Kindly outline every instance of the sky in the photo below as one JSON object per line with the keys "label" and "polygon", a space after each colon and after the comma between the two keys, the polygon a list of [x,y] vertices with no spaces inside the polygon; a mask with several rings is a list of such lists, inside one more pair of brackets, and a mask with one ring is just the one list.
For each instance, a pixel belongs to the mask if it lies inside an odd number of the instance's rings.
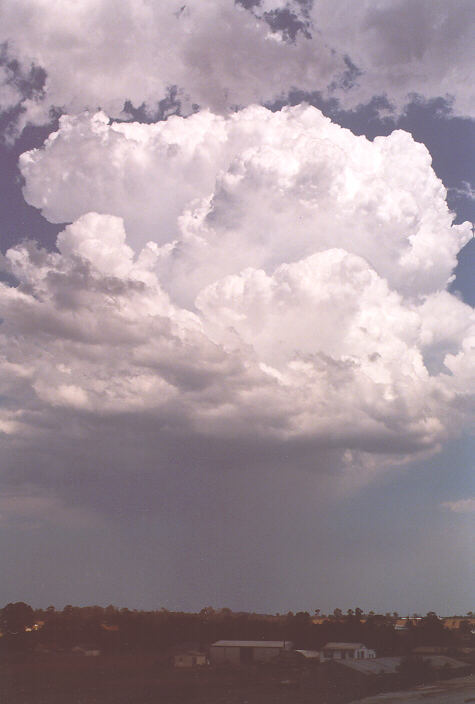
{"label": "sky", "polygon": [[199,610],[205,606],[270,613],[359,608],[384,612],[462,614],[473,609],[475,488],[473,479],[474,209],[474,96],[471,87],[473,3],[438,0],[192,0],[188,2],[4,0],[0,8],[0,548],[1,563],[0,604],[22,600],[36,607],[96,604],[142,609]]}

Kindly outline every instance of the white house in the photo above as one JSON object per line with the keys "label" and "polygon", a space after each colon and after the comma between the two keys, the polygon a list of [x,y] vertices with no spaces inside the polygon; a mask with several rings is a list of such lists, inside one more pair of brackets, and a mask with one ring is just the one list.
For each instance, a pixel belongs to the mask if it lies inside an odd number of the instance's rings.
{"label": "white house", "polygon": [[228,640],[220,640],[211,645],[210,650],[210,660],[212,664],[233,664],[237,665],[263,662],[267,662],[279,656],[282,652],[292,650],[292,643],[289,641],[250,641]]}
{"label": "white house", "polygon": [[375,651],[367,648],[364,644],[360,643],[334,642],[328,642],[321,651],[320,661],[336,660],[355,659],[355,660],[368,659],[372,659],[376,657]]}

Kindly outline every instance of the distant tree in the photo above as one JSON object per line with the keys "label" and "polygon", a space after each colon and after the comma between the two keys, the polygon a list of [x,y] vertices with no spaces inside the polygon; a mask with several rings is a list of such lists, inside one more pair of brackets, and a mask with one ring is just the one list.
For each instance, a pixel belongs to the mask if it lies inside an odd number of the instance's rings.
{"label": "distant tree", "polygon": [[23,602],[8,603],[1,611],[0,620],[0,626],[2,631],[8,634],[16,634],[24,632],[26,628],[31,628],[34,623],[34,612],[32,607]]}
{"label": "distant tree", "polygon": [[202,608],[199,614],[202,618],[209,618],[213,616],[214,616],[214,609],[210,606],[209,606]]}
{"label": "distant tree", "polygon": [[359,620],[363,615],[363,611],[361,608],[357,607],[355,609],[355,615]]}
{"label": "distant tree", "polygon": [[335,608],[333,612],[333,614],[335,617],[336,618],[341,618],[342,614],[342,610],[338,608]]}
{"label": "distant tree", "polygon": [[310,642],[312,622],[309,612],[298,612],[288,621],[287,631],[289,640],[293,641],[296,646],[303,648],[309,648],[311,644]]}

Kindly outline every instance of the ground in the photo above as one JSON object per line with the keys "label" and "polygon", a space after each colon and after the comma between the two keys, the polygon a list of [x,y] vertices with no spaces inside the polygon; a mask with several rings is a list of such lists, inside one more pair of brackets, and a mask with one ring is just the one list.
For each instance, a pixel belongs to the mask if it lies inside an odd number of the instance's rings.
{"label": "ground", "polygon": [[0,702],[7,704],[301,704],[318,704],[314,694],[295,686],[297,682],[294,672],[273,667],[266,667],[243,669],[217,669],[175,670],[161,665],[155,655],[102,655],[98,657],[89,657],[67,654],[45,654],[32,656],[24,662],[4,662],[0,664]]}

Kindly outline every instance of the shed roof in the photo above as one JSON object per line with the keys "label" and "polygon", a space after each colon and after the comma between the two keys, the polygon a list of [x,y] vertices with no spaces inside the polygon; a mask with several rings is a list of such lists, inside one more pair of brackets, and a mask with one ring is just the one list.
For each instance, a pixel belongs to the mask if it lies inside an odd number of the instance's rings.
{"label": "shed roof", "polygon": [[[333,661],[335,665],[345,667],[369,676],[372,675],[393,674],[397,673],[402,661],[403,657],[384,657],[384,658],[353,660],[343,660]],[[433,667],[437,669],[445,667],[454,670],[461,669],[467,667],[466,663],[441,655],[437,655],[424,658],[424,661],[429,663]]]}
{"label": "shed roof", "polygon": [[401,662],[402,657],[385,657],[387,658],[382,658],[355,660],[342,660],[334,661],[336,665],[346,667],[361,673],[361,674],[368,675],[393,674],[397,672]]}
{"label": "shed roof", "polygon": [[298,649],[294,652],[296,652],[300,654],[304,657],[310,659],[315,659],[319,658],[320,654],[320,651],[303,649]]}
{"label": "shed roof", "polygon": [[213,643],[211,647],[251,647],[274,648],[285,648],[286,642],[288,645],[288,641],[257,641],[235,640],[220,640],[214,643]]}
{"label": "shed roof", "polygon": [[360,643],[338,642],[329,642],[324,646],[323,650],[358,650],[362,648],[365,648],[364,644]]}
{"label": "shed roof", "polygon": [[437,668],[441,668],[446,667],[454,670],[467,667],[467,663],[458,660],[447,656],[441,655],[429,655],[431,656],[423,657],[424,661],[428,661],[432,667]]}

